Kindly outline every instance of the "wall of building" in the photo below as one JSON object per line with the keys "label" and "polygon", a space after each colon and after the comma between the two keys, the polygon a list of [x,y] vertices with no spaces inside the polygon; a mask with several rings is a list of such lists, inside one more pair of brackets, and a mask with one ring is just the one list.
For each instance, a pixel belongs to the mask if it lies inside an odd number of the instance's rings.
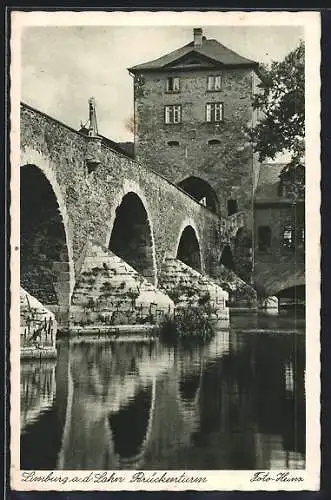
{"label": "wall of building", "polygon": [[[231,198],[237,200],[239,210],[251,208],[253,173],[253,156],[252,149],[245,134],[245,128],[251,124],[253,119],[252,94],[253,72],[249,69],[227,69],[222,71],[222,87],[220,91],[207,91],[207,76],[220,74],[219,69],[207,71],[200,71],[161,73],[146,73],[139,77],[139,85],[135,84],[135,124],[136,128],[135,151],[137,159],[149,167],[162,174],[176,183],[191,175],[195,175],[209,182],[216,191],[219,198],[221,213],[227,216],[227,200]],[[222,102],[224,106],[224,121],[218,124],[205,122],[206,106],[210,102]],[[164,115],[164,106],[170,104],[182,104],[182,123],[174,124],[165,124]],[[166,93],[166,80],[168,76],[180,76],[180,93]],[[221,144],[211,145],[207,144],[210,139],[218,139]],[[180,146],[169,146],[167,141],[178,141]]]}

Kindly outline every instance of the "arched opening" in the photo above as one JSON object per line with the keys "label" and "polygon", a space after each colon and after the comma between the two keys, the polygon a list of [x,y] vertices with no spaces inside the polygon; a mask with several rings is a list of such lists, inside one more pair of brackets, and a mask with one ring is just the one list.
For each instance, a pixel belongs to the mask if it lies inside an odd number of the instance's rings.
{"label": "arched opening", "polygon": [[220,264],[224,265],[226,268],[232,271],[236,270],[235,269],[234,261],[232,253],[230,248],[229,245],[226,245],[223,250],[220,259]]}
{"label": "arched opening", "polygon": [[201,203],[214,213],[218,213],[218,201],[216,193],[209,183],[200,178],[193,176],[191,176],[178,183],[179,187],[191,196],[197,201]]}
{"label": "arched opening", "polygon": [[305,307],[305,295],[306,291],[305,289],[305,285],[298,285],[284,289],[277,293],[279,301],[279,307],[285,308],[300,307]]}
{"label": "arched opening", "polygon": [[198,240],[195,232],[192,226],[187,226],[182,233],[178,247],[177,254],[177,258],[192,268],[200,272],[202,271],[201,264],[200,249]]}
{"label": "arched opening", "polygon": [[251,231],[244,227],[239,228],[234,239],[233,253],[233,257],[235,264],[235,270],[237,275],[247,283],[251,283],[252,267],[253,264],[252,259],[252,235]]}
{"label": "arched opening", "polygon": [[146,210],[140,198],[134,193],[130,192],[124,196],[120,205],[116,210],[116,216],[109,244],[109,248],[112,252],[132,266],[137,272],[153,283],[155,282],[154,262],[153,253],[153,244],[151,230]]}
{"label": "arched opening", "polygon": [[259,226],[258,229],[258,249],[261,251],[266,252],[270,250],[271,244],[271,230],[270,226]]}
{"label": "arched opening", "polygon": [[20,230],[21,240],[20,257],[21,285],[46,306],[58,305],[65,308],[67,315],[70,299],[70,267],[66,233],[58,202],[52,186],[42,171],[34,165],[25,165],[21,168],[20,179]]}
{"label": "arched opening", "polygon": [[233,199],[229,199],[227,202],[228,216],[231,216],[237,213],[238,211],[237,200]]}
{"label": "arched opening", "polygon": [[114,451],[123,459],[128,459],[136,457],[141,452],[141,448],[145,440],[147,434],[153,395],[152,384],[149,387],[141,388],[130,402],[124,407],[120,409],[117,413],[109,415],[109,424],[112,431],[114,446]]}

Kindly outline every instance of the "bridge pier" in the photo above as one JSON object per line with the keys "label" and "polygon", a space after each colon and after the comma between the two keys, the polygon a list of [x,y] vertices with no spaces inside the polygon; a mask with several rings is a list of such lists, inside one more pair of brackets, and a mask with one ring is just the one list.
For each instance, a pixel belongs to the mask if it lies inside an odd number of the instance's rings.
{"label": "bridge pier", "polygon": [[20,352],[21,358],[46,358],[56,356],[56,337],[58,325],[54,314],[48,309],[37,299],[26,291],[21,286],[20,293]]}
{"label": "bridge pier", "polygon": [[159,285],[173,300],[177,307],[189,307],[201,305],[205,305],[209,307],[212,314],[216,315],[219,320],[229,320],[228,293],[210,278],[203,275],[180,260],[167,255],[164,261],[159,278]]}
{"label": "bridge pier", "polygon": [[274,296],[271,296],[266,298],[260,299],[259,308],[265,312],[271,315],[277,315],[279,311],[279,301],[278,297]]}
{"label": "bridge pier", "polygon": [[133,268],[129,264],[109,250],[94,242],[91,242],[85,256],[80,275],[77,280],[72,297],[69,323],[71,331],[89,325],[102,328],[117,325],[131,325],[147,323],[158,323],[165,314],[172,314],[174,309],[173,301],[163,292],[159,290]]}

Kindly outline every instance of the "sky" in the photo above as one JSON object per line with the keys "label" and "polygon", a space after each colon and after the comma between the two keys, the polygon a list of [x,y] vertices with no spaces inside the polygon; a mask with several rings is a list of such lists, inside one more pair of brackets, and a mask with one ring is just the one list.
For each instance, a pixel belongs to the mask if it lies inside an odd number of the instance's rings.
{"label": "sky", "polygon": [[[159,57],[192,41],[193,26],[160,26],[156,27],[146,26],[58,26],[26,27],[23,31],[21,41],[21,100],[76,129],[88,120],[88,98],[95,97],[99,133],[116,141],[125,141],[133,139],[127,124],[133,114],[133,82],[127,68]],[[298,45],[303,36],[303,28],[294,26],[244,26],[240,27],[222,26],[202,26],[204,34],[207,38],[213,38],[243,56],[261,63],[268,63],[281,60]]]}

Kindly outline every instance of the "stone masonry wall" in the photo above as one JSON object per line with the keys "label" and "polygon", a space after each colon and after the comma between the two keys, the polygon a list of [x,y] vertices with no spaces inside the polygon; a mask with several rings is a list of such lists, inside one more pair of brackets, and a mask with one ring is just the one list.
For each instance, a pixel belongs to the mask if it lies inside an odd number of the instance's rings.
{"label": "stone masonry wall", "polygon": [[[135,151],[138,160],[176,183],[193,174],[209,182],[218,195],[222,216],[227,215],[227,200],[232,198],[238,201],[238,210],[251,209],[254,169],[252,149],[245,134],[245,127],[249,126],[254,118],[252,107],[252,87],[253,71],[248,69],[225,69],[212,71],[196,71],[173,73],[146,73],[139,76],[140,85],[135,91],[135,120],[136,124]],[[216,124],[206,122],[206,103],[222,102],[224,106],[224,121]],[[174,124],[165,124],[164,115],[164,105],[182,104],[182,123]],[[222,73],[222,87],[220,91],[207,91],[207,76]],[[168,75],[180,77],[180,93],[169,93],[165,92]],[[220,144],[208,145],[210,139],[218,139]],[[180,146],[169,146],[167,141],[178,141]]]}

